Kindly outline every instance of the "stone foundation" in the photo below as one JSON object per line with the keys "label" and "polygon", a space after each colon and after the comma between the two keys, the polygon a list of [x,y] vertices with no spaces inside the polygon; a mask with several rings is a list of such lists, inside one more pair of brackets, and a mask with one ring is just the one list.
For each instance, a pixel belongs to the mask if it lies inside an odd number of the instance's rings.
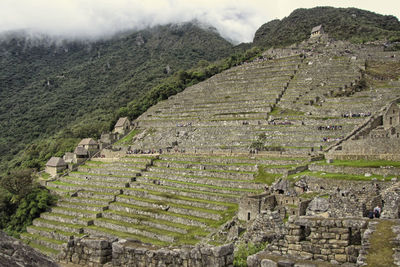
{"label": "stone foundation", "polygon": [[144,266],[148,267],[163,266],[189,266],[193,267],[210,266],[218,267],[233,266],[234,253],[234,246],[231,244],[215,247],[210,245],[203,245],[189,246],[175,249],[167,248],[158,248],[135,241],[119,240],[120,241],[104,238],[93,238],[86,237],[82,238],[71,239],[64,247],[62,252],[58,256],[59,261],[63,263],[72,263],[87,266],[99,267],[104,266],[135,266],[139,267]]}

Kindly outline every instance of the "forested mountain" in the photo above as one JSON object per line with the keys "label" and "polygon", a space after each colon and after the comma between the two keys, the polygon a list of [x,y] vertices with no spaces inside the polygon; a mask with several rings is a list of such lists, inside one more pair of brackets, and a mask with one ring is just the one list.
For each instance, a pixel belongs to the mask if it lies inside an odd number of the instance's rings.
{"label": "forested mountain", "polygon": [[277,46],[283,46],[299,42],[309,37],[312,27],[322,24],[325,30],[330,36],[339,40],[347,40],[359,43],[381,39],[394,40],[400,40],[400,22],[396,17],[380,15],[369,11],[352,8],[318,7],[309,9],[297,9],[288,16],[281,20],[273,20],[263,25],[256,31],[253,44],[264,47]]}
{"label": "forested mountain", "polygon": [[[81,138],[98,134],[102,130],[108,130],[116,110],[144,93],[161,81],[179,70],[195,66],[200,60],[213,61],[228,56],[232,51],[232,45],[224,39],[212,28],[206,29],[193,23],[161,26],[136,32],[131,32],[120,34],[106,40],[92,41],[55,41],[45,36],[33,36],[23,32],[7,34],[1,37],[0,48],[0,129],[0,160],[4,170],[4,163],[10,160],[28,144],[35,140],[46,138],[63,129],[62,135],[71,139],[65,145],[75,143],[74,138]],[[57,143],[55,147],[50,153],[57,151]],[[27,167],[39,167],[30,163]]]}

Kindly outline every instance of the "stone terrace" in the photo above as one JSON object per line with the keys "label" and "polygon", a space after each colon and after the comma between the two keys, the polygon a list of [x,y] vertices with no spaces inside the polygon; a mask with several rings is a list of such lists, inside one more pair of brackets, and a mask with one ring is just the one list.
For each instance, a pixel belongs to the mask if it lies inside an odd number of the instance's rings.
{"label": "stone terrace", "polygon": [[[180,150],[195,152],[247,152],[262,133],[265,137],[264,146],[276,148],[288,153],[309,153],[313,150],[326,149],[346,136],[368,120],[368,116],[343,117],[347,114],[374,114],[400,93],[398,85],[393,81],[393,85],[378,89],[365,87],[363,91],[356,91],[357,86],[363,78],[362,72],[366,65],[365,51],[357,52],[356,47],[346,43],[337,46],[336,42],[326,44],[313,44],[312,49],[306,49],[300,46],[295,55],[292,47],[290,51],[291,56],[284,56],[277,59],[254,62],[235,67],[187,89],[183,92],[157,104],[137,119],[138,127],[144,131],[132,144],[132,148],[145,149],[176,147]],[[320,126],[341,126],[332,131],[318,130]],[[343,91],[352,92],[346,96]],[[385,54],[383,60],[389,57]]]}
{"label": "stone terrace", "polygon": [[57,254],[72,235],[79,237],[84,235],[129,238],[160,246],[173,245],[195,244],[232,217],[237,211],[239,198],[244,194],[261,192],[265,185],[254,177],[259,165],[278,166],[294,165],[302,163],[302,159],[267,158],[263,156],[250,157],[244,156],[186,154],[145,155],[135,155],[119,158],[98,158],[94,161],[89,161],[78,170],[47,184],[48,188],[58,193],[61,197],[56,206],[36,219],[23,236],[31,245],[49,254]]}

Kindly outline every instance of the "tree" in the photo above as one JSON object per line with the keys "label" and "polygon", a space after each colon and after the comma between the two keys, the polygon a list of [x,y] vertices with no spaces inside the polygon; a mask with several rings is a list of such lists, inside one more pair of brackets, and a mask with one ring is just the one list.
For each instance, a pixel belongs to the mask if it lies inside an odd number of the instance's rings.
{"label": "tree", "polygon": [[32,191],[33,187],[33,183],[32,170],[30,169],[16,169],[18,170],[13,170],[7,175],[1,178],[0,182],[0,186],[9,192],[12,196],[12,202],[16,203],[22,198],[27,195]]}

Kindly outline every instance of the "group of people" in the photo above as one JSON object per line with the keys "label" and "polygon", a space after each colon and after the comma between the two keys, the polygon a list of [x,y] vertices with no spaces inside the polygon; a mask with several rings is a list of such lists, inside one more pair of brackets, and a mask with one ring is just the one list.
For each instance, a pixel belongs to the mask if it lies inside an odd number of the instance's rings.
{"label": "group of people", "polygon": [[322,130],[342,130],[342,126],[340,125],[329,125],[325,126],[318,126],[317,129],[321,131]]}
{"label": "group of people", "polygon": [[371,112],[364,113],[362,112],[360,113],[347,113],[340,115],[344,118],[352,118],[367,117],[371,116]]}
{"label": "group of people", "polygon": [[371,219],[376,218],[380,218],[381,214],[381,208],[378,204],[373,210],[369,211],[368,216]]}

